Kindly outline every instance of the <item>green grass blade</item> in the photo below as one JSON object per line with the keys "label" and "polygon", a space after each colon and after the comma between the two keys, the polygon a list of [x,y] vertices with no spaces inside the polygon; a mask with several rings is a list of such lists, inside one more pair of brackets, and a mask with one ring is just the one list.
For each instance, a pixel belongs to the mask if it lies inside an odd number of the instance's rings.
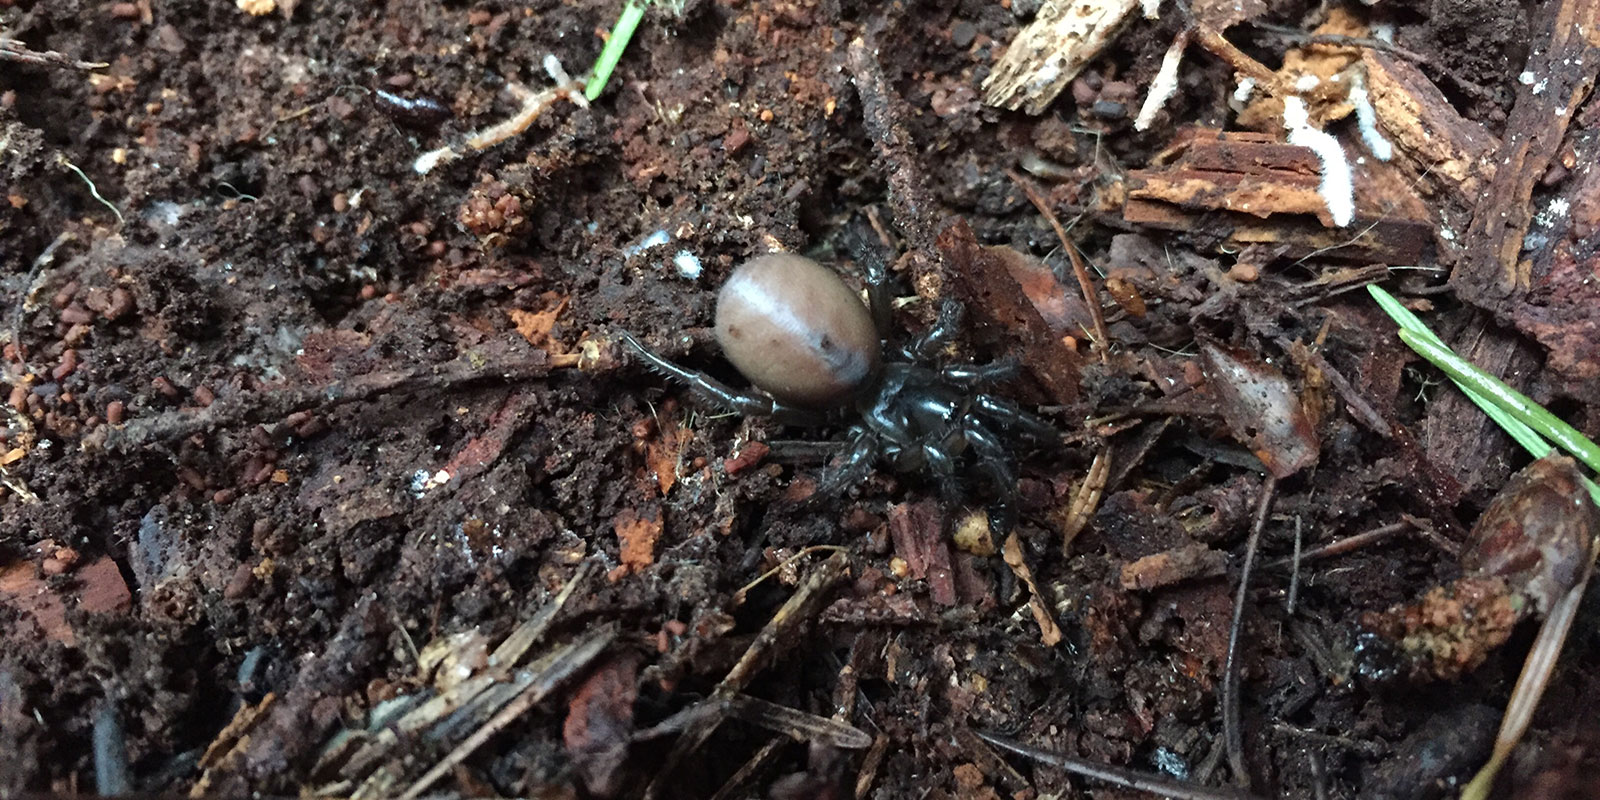
{"label": "green grass blade", "polygon": [[1400,338],[1459,383],[1471,389],[1574,456],[1592,470],[1600,470],[1600,446],[1519,392],[1468,362],[1434,339],[1401,329]]}
{"label": "green grass blade", "polygon": [[593,67],[584,92],[586,99],[593,101],[603,92],[611,75],[643,18],[646,4],[635,0],[627,0],[619,19],[614,26],[604,47]]}
{"label": "green grass blade", "polygon": [[[1458,356],[1414,314],[1386,291],[1375,285],[1368,285],[1369,292],[1380,306],[1401,328],[1401,338],[1417,352],[1437,364],[1417,342],[1425,342],[1432,347],[1434,353],[1446,353],[1462,369],[1481,378],[1504,386],[1504,384]],[[1536,430],[1476,389],[1472,383],[1462,381],[1446,370],[1463,393],[1535,458],[1542,458],[1554,448]],[[1600,485],[1584,476],[1585,486],[1596,503],[1600,505]],[[1536,409],[1550,419],[1556,419],[1545,410],[1519,394],[1527,405]],[[1594,442],[1573,431],[1579,441],[1593,448]],[[1507,391],[1515,393],[1510,387],[1505,387]]]}

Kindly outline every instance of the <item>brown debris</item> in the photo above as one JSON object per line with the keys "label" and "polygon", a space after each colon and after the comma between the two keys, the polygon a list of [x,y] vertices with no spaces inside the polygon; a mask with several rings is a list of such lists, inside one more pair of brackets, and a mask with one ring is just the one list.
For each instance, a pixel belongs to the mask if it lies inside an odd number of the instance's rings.
{"label": "brown debris", "polygon": [[[64,572],[69,563],[58,554],[45,559],[41,566],[29,561],[21,561],[0,569],[0,602],[25,618],[30,618],[49,639],[70,646],[76,644],[76,635],[67,620],[67,611],[72,608],[96,614],[126,611],[130,606],[132,597],[117,565],[111,558],[104,556],[75,570],[70,588],[65,590],[49,585],[47,580],[50,575]],[[53,562],[62,563],[62,569],[55,569]]]}
{"label": "brown debris", "polygon": [[1144,557],[1123,566],[1120,577],[1123,588],[1130,590],[1147,590],[1177,583],[1199,577],[1213,577],[1224,573],[1227,565],[1227,554],[1213,549],[1203,544],[1193,544]]}
{"label": "brown debris", "polygon": [[1015,532],[1011,532],[1008,536],[1003,548],[1003,558],[1016,576],[1029,590],[1029,602],[1030,610],[1041,632],[1041,642],[1047,646],[1054,646],[1061,641],[1062,633],[1052,616],[1050,610],[1035,581],[1031,570],[1026,563],[1019,538]]}
{"label": "brown debris", "polygon": [[1046,320],[1012,272],[1012,264],[1025,257],[1008,248],[979,246],[971,229],[964,221],[956,221],[939,235],[939,249],[945,253],[961,291],[977,319],[1006,329],[1020,341],[1023,361],[1056,400],[1064,404],[1075,403],[1079,393],[1080,356]]}
{"label": "brown debris", "polygon": [[633,731],[634,702],[637,695],[639,660],[636,655],[628,654],[616,658],[597,669],[574,692],[563,728],[563,740],[566,751],[571,758],[586,791],[601,798],[615,796],[622,787],[630,739]]}
{"label": "brown debris", "polygon": [[619,559],[622,563],[607,576],[614,582],[629,574],[640,572],[653,563],[656,544],[662,531],[662,513],[660,507],[653,507],[642,515],[638,509],[628,508],[619,513],[613,521],[613,528],[619,543]]}
{"label": "brown debris", "polygon": [[1452,196],[1458,205],[1469,208],[1477,201],[1483,182],[1493,178],[1496,163],[1488,157],[1500,144],[1481,124],[1461,117],[1433,82],[1414,65],[1381,52],[1368,50],[1363,55],[1369,97],[1384,132],[1396,146],[1397,163],[1432,194],[1444,193]]}
{"label": "brown debris", "polygon": [[1276,478],[1284,478],[1316,462],[1319,456],[1320,441],[1293,388],[1280,371],[1246,353],[1203,341],[1201,348],[1210,390],[1217,398],[1225,421],[1236,439],[1250,448]]}
{"label": "brown debris", "polygon": [[1394,643],[1405,657],[1416,675],[1441,680],[1454,680],[1476,668],[1489,654],[1509,638],[1514,627],[1524,616],[1505,580],[1497,577],[1469,577],[1430,590],[1418,602],[1363,615],[1362,625]]}
{"label": "brown debris", "polygon": [[897,556],[907,564],[907,576],[914,580],[927,580],[931,597],[937,605],[947,606],[956,605],[958,597],[953,575],[948,543],[945,538],[942,522],[943,517],[935,500],[927,499],[916,502],[896,504],[889,509],[888,526]]}
{"label": "brown debris", "polygon": [[1430,213],[1397,170],[1372,159],[1353,175],[1356,188],[1356,221],[1347,228],[1335,228],[1320,190],[1320,162],[1310,149],[1281,142],[1273,135],[1186,127],[1147,169],[1129,171],[1123,217],[1126,222],[1189,233],[1225,249],[1240,249],[1253,244],[1282,244],[1285,257],[1298,258],[1316,251],[1321,257],[1356,259],[1402,264],[1419,261],[1434,231]]}
{"label": "brown debris", "polygon": [[1451,285],[1463,299],[1502,314],[1516,307],[1510,300],[1525,295],[1532,285],[1531,261],[1519,258],[1533,217],[1531,200],[1533,189],[1554,161],[1570,123],[1600,74],[1600,39],[1594,32],[1595,19],[1600,19],[1600,0],[1556,0],[1542,5],[1532,24],[1534,29],[1529,56],[1523,71],[1530,79],[1518,82],[1516,102],[1506,124],[1506,137],[1493,159],[1498,163],[1494,175],[1477,204],[1470,225],[1463,237],[1463,257],[1451,276]]}
{"label": "brown debris", "polygon": [[1029,26],[1018,33],[983,84],[985,104],[1015,110],[1022,107],[1030,114],[1040,114],[1081,71],[1113,40],[1138,6],[1137,0],[1046,0]]}

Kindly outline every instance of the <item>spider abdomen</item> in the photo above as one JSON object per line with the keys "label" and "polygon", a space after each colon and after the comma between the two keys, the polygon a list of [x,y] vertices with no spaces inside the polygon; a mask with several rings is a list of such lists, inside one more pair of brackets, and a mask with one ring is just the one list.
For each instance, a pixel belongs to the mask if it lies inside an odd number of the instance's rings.
{"label": "spider abdomen", "polygon": [[715,334],[727,358],[751,383],[782,402],[817,408],[841,405],[860,392],[877,373],[881,357],[879,335],[866,306],[834,272],[807,258],[784,253],[760,256],[737,267],[721,290],[717,301]]}

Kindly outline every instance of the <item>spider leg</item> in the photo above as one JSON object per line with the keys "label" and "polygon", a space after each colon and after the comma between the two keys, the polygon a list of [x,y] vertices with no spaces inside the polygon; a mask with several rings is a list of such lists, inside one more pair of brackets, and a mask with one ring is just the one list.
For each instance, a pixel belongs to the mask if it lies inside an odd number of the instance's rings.
{"label": "spider leg", "polygon": [[961,326],[964,315],[964,308],[958,301],[947,299],[941,304],[938,316],[933,325],[906,344],[903,350],[905,357],[915,363],[922,363],[927,361],[954,338]]}
{"label": "spider leg", "polygon": [[882,259],[873,255],[862,259],[870,310],[880,339],[886,339],[892,325],[892,291],[889,286],[889,271]]}
{"label": "spider leg", "polygon": [[968,417],[963,430],[966,441],[976,455],[975,469],[991,483],[997,499],[989,506],[990,525],[994,532],[1001,534],[1011,531],[1017,524],[1019,513],[1017,508],[1018,492],[1017,478],[1008,453],[998,438],[979,419]]}
{"label": "spider leg", "polygon": [[975,410],[1004,429],[1015,432],[1031,442],[1040,445],[1058,445],[1061,441],[1061,433],[1047,421],[1022,409],[1010,401],[987,394],[976,394],[973,399]]}
{"label": "spider leg", "polygon": [[1020,371],[1020,362],[1013,358],[1006,358],[986,364],[954,364],[943,367],[940,371],[940,378],[947,382],[965,388],[1002,382],[1015,376]]}
{"label": "spider leg", "polygon": [[870,430],[861,426],[852,428],[850,442],[841,462],[837,466],[831,465],[824,469],[818,481],[814,497],[835,496],[851,485],[862,481],[871,473],[874,462],[882,449],[880,439]]}
{"label": "spider leg", "polygon": [[736,391],[705,373],[684,368],[649,350],[630,333],[621,331],[622,337],[652,369],[687,386],[691,392],[702,399],[726,410],[749,416],[771,416],[797,424],[818,424],[822,418],[817,413],[784,405],[769,397],[754,393]]}
{"label": "spider leg", "polygon": [[930,441],[925,442],[918,448],[923,455],[928,471],[932,473],[938,485],[941,497],[946,506],[959,506],[963,504],[965,495],[957,471],[957,462],[962,436],[958,429],[953,436],[930,437]]}

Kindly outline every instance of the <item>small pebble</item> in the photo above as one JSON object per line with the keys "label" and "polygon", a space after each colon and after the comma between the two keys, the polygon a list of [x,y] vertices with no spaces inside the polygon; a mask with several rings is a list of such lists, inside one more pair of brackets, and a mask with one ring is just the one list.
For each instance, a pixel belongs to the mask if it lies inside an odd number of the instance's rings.
{"label": "small pebble", "polygon": [[74,303],[61,310],[59,318],[62,322],[70,325],[91,323],[95,319],[95,315],[80,305]]}
{"label": "small pebble", "polygon": [[126,20],[134,20],[140,18],[140,11],[137,5],[131,2],[120,2],[112,5],[111,9],[111,13],[114,18]]}
{"label": "small pebble", "polygon": [[60,381],[74,373],[79,365],[78,354],[75,349],[67,349],[63,353],[58,365],[53,369],[51,375],[54,380]]}
{"label": "small pebble", "polygon": [[1260,277],[1259,268],[1252,264],[1243,262],[1239,262],[1230,267],[1227,275],[1235,281],[1244,282],[1254,282]]}
{"label": "small pebble", "polygon": [[106,420],[109,424],[116,425],[121,425],[125,418],[125,403],[119,399],[108,403],[105,410]]}
{"label": "small pebble", "polygon": [[177,400],[181,395],[180,391],[167,377],[158,377],[152,380],[152,387],[165,398],[169,400]]}

